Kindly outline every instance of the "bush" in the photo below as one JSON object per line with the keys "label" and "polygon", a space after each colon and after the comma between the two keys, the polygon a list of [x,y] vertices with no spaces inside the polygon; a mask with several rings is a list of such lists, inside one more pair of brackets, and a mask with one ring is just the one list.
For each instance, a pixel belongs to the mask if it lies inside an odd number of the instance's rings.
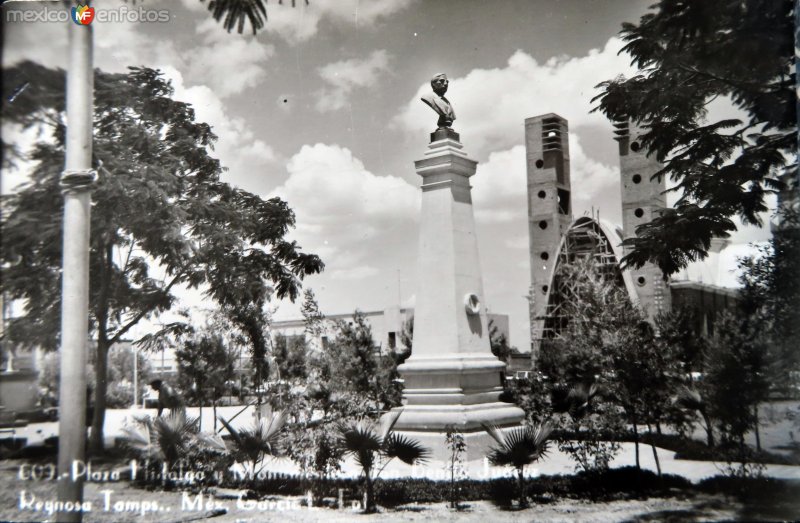
{"label": "bush", "polygon": [[732,495],[745,500],[772,499],[790,497],[796,500],[800,498],[800,480],[784,480],[766,477],[741,477],[715,476],[701,481],[697,486],[698,490],[711,494],[723,494]]}
{"label": "bush", "polygon": [[[590,499],[596,501],[674,495],[675,490],[690,492],[694,489],[690,481],[680,476],[664,475],[659,478],[657,474],[647,470],[639,471],[634,466],[598,472],[583,472],[569,476],[540,476],[526,482],[527,493],[535,502],[546,502],[554,498]],[[376,504],[386,507],[395,507],[412,503],[434,503],[450,501],[450,481],[437,481],[421,478],[401,478],[386,480],[377,479],[374,483]],[[511,507],[517,491],[517,486],[514,478],[500,478],[491,480],[463,480],[456,482],[460,501],[488,500],[500,507]],[[303,496],[311,487],[311,481],[302,477],[276,474],[250,484],[259,495],[276,495]],[[361,480],[353,479],[320,480],[317,485],[324,498],[337,498],[339,488],[345,489],[346,500],[359,499]]]}
{"label": "bush", "polygon": [[692,483],[687,479],[681,476],[666,474],[660,476],[650,470],[640,470],[635,467],[624,467],[620,468],[609,469],[600,473],[592,472],[580,472],[571,478],[569,490],[576,498],[586,498],[594,500],[607,500],[637,498],[644,498],[652,496],[666,496],[671,494],[670,490],[677,490],[690,491],[693,487]]}

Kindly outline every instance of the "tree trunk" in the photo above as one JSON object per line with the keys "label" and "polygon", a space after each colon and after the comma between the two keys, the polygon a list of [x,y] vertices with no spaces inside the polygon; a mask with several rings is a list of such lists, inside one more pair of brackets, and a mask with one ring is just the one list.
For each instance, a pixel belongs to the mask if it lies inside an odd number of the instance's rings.
{"label": "tree trunk", "polygon": [[527,503],[524,486],[524,479],[523,468],[517,469],[518,475],[519,500],[520,509],[521,508],[527,507]]}
{"label": "tree trunk", "polygon": [[451,508],[457,508],[457,505],[455,493],[454,475],[455,469],[455,462],[456,454],[454,449],[451,453],[450,464],[450,470],[451,474],[450,481],[450,504]]}
{"label": "tree trunk", "polygon": [[107,381],[107,365],[108,353],[111,343],[108,337],[109,298],[111,284],[110,280],[113,267],[113,243],[104,241],[97,250],[98,260],[97,265],[100,269],[97,275],[99,282],[99,294],[95,312],[97,323],[97,339],[95,371],[94,409],[92,417],[89,450],[90,455],[101,453],[104,448],[104,424],[106,403]]}
{"label": "tree trunk", "polygon": [[214,429],[214,433],[216,433],[217,429],[217,403],[215,398],[212,405],[213,411],[214,423],[213,427]]}
{"label": "tree trunk", "polygon": [[707,446],[712,449],[715,445],[713,432],[713,428],[710,420],[705,410],[706,409],[701,410],[701,414],[704,420],[706,426],[707,438]]}
{"label": "tree trunk", "polygon": [[637,425],[634,421],[633,426],[634,435],[635,451],[635,458],[637,470],[641,470],[640,463],[639,440],[639,438]]}
{"label": "tree trunk", "polygon": [[97,344],[97,356],[95,366],[95,389],[93,397],[94,401],[94,408],[92,418],[90,442],[89,443],[89,451],[92,456],[103,452],[104,446],[104,426],[106,403],[107,381],[107,361],[109,346],[109,342],[101,332]]}
{"label": "tree trunk", "polygon": [[[659,457],[658,456],[656,447],[654,443],[651,443],[651,446],[653,454],[657,469],[658,476],[661,477],[662,473],[660,463]],[[648,432],[650,432],[652,437],[652,431],[650,426],[648,422],[647,429],[648,427]]]}
{"label": "tree trunk", "polygon": [[370,469],[365,469],[366,495],[365,513],[370,513],[375,512],[375,509],[373,495],[373,487]]}
{"label": "tree trunk", "polygon": [[754,427],[755,431],[756,445],[757,449],[759,452],[762,450],[761,446],[759,424],[759,416],[758,403],[754,407],[754,417],[755,423]]}

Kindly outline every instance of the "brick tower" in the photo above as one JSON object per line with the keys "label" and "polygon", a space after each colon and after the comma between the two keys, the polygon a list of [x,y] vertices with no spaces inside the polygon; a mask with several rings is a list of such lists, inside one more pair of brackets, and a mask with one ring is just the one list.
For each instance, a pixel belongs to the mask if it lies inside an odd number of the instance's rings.
{"label": "brick tower", "polygon": [[[625,239],[635,236],[636,227],[660,216],[666,206],[666,198],[664,192],[666,188],[665,179],[650,179],[662,166],[654,156],[648,157],[647,152],[641,144],[640,137],[644,131],[631,122],[615,122],[615,138],[619,146],[623,232]],[[663,272],[656,266],[648,262],[641,268],[631,270],[632,279],[636,287],[639,303],[651,321],[658,314],[670,310],[671,303],[669,289],[663,279]],[[625,254],[630,251],[626,247]]]}
{"label": "brick tower", "polygon": [[525,128],[528,200],[529,240],[531,267],[530,309],[531,315],[532,357],[535,362],[544,334],[544,318],[547,312],[548,293],[561,239],[572,221],[568,132],[568,125],[565,119],[552,113],[525,119]]}

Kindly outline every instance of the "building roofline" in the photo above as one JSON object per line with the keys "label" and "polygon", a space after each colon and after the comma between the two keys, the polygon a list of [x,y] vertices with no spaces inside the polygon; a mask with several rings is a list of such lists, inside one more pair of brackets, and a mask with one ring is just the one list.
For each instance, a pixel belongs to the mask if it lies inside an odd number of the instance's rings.
{"label": "building roofline", "polygon": [[669,282],[669,287],[673,289],[693,289],[710,292],[714,292],[719,294],[723,294],[735,299],[739,299],[740,297],[738,289],[720,286],[706,283],[687,280],[673,280]]}

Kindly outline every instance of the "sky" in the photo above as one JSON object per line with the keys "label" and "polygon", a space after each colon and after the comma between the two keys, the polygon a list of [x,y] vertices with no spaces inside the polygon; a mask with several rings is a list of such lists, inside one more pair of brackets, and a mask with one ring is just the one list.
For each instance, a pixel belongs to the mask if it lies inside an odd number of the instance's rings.
{"label": "sky", "polygon": [[[609,122],[591,109],[598,82],[634,72],[617,36],[622,22],[636,22],[652,0],[310,0],[310,5],[268,2],[265,29],[256,36],[226,32],[200,0],[95,2],[95,9],[128,13],[130,22],[94,21],[95,67],[121,73],[129,66],[157,67],[173,84],[176,99],[193,104],[198,119],[211,125],[218,138],[214,153],[228,169],[223,179],[263,197],[280,196],[295,210],[297,226],[290,234],[306,251],[321,255],[327,270],[306,280],[326,314],[413,305],[416,288],[420,191],[413,164],[424,152],[437,116],[419,100],[433,75],[444,71],[451,80],[447,95],[458,117],[454,125],[468,154],[480,163],[471,183],[486,304],[491,312],[510,315],[512,345],[528,350],[527,294],[529,275],[524,137],[524,118],[554,112],[568,119],[574,217],[593,212],[617,224],[621,221],[618,157]],[[67,66],[67,30],[72,22],[8,21],[9,10],[60,10],[60,3],[8,2],[3,5],[3,66],[29,59],[55,68]],[[723,285],[735,285],[735,258],[753,251],[750,243],[768,239],[769,230],[749,227],[734,234],[720,261]],[[27,178],[24,164],[18,170],[2,172],[2,190],[7,193]],[[166,22],[141,22],[129,14],[133,11],[167,11]],[[29,144],[34,137],[4,123],[3,138]],[[299,317],[297,304],[279,303],[275,319]],[[737,114],[728,102],[719,99],[711,109],[711,116]],[[188,303],[201,301],[198,295],[183,293]]]}

